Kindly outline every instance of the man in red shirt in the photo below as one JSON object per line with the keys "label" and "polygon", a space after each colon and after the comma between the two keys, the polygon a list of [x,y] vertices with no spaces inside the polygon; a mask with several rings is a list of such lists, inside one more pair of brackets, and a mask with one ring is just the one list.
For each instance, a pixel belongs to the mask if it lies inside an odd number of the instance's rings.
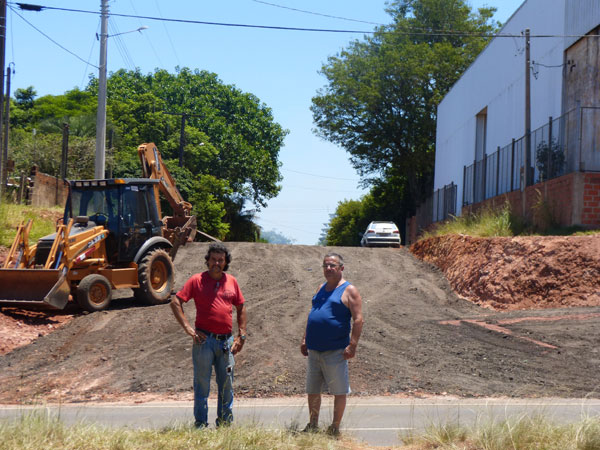
{"label": "man in red shirt", "polygon": [[[191,276],[182,288],[171,301],[171,308],[176,318],[186,333],[193,338],[192,352],[194,373],[194,406],[195,426],[199,428],[208,426],[208,408],[207,404],[212,369],[214,365],[218,389],[217,426],[230,424],[232,420],[234,355],[242,349],[246,338],[246,316],[245,301],[236,279],[226,272],[232,257],[223,243],[212,243],[205,257],[208,270]],[[195,328],[191,326],[184,313],[182,303],[194,299],[196,310]],[[239,333],[235,340],[232,336],[232,310],[234,306],[236,310]]]}

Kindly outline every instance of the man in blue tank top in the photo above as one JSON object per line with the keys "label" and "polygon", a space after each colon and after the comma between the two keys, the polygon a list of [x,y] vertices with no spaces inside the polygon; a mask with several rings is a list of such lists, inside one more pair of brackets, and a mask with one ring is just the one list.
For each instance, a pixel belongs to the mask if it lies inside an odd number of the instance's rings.
{"label": "man in blue tank top", "polygon": [[334,395],[334,403],[333,420],[327,431],[331,435],[338,436],[340,425],[346,404],[346,397],[350,392],[348,372],[348,359],[354,357],[363,326],[362,300],[357,288],[343,278],[344,263],[341,255],[331,252],[326,255],[323,261],[323,270],[326,282],[320,286],[312,299],[312,307],[308,316],[306,330],[301,346],[301,353],[308,358],[306,389],[307,394],[310,420],[304,431],[317,431],[321,401],[321,393],[327,388],[330,394]]}

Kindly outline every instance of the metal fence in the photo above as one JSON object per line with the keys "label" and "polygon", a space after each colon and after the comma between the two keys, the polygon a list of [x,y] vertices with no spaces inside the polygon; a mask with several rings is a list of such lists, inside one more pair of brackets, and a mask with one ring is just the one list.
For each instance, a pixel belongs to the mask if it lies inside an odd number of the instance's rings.
{"label": "metal fence", "polygon": [[[529,155],[531,182],[533,184],[544,181],[577,171],[600,171],[600,107],[578,107],[555,119],[549,118],[548,123],[530,133],[531,142]],[[463,205],[477,203],[495,196],[523,188],[525,181],[524,166],[525,168],[526,135],[501,148],[468,166],[464,166],[463,181]]]}
{"label": "metal fence", "polygon": [[433,214],[432,221],[435,222],[446,220],[451,215],[456,215],[457,186],[452,181],[452,183],[441,188],[435,191],[432,198]]}

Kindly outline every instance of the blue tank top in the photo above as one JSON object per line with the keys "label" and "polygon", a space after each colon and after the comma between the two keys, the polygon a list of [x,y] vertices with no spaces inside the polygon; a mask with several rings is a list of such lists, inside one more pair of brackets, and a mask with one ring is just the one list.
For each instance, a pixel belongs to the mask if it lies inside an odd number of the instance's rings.
{"label": "blue tank top", "polygon": [[322,351],[341,349],[345,348],[350,342],[350,329],[351,313],[349,309],[342,301],[342,296],[345,289],[351,284],[347,281],[332,291],[326,291],[326,282],[315,295],[312,300],[312,307],[308,317],[306,333],[306,344],[308,349]]}

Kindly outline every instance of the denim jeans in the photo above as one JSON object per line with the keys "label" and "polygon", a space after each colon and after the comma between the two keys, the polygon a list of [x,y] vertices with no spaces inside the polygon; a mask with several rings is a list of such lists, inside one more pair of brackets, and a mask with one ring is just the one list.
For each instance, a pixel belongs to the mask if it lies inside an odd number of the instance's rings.
{"label": "denim jeans", "polygon": [[212,367],[215,366],[216,381],[218,388],[217,425],[232,423],[233,417],[232,411],[233,399],[233,377],[234,359],[230,350],[233,343],[233,336],[226,340],[217,340],[213,337],[208,336],[203,344],[194,343],[192,351],[194,374],[194,414],[196,426],[208,426],[208,408],[207,401],[209,394]]}

